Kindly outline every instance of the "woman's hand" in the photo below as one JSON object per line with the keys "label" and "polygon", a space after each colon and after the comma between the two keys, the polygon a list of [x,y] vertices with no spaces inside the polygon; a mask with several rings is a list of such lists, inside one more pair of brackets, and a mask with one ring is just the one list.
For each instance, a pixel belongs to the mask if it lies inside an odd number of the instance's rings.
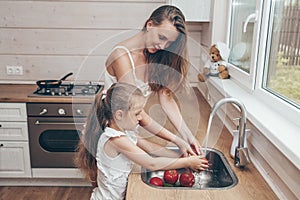
{"label": "woman's hand", "polygon": [[202,155],[203,154],[200,143],[198,141],[196,138],[193,139],[189,141],[190,146],[194,152],[194,153],[198,155]]}
{"label": "woman's hand", "polygon": [[190,145],[182,139],[177,136],[175,140],[173,141],[178,147],[182,153],[184,158],[185,157],[186,157],[190,155],[196,156],[197,154],[195,153]]}

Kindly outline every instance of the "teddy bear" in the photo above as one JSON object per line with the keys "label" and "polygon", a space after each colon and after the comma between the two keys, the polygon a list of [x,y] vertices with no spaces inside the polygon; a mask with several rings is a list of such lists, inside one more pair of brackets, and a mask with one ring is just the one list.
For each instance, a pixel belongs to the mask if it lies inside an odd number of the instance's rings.
{"label": "teddy bear", "polygon": [[[219,42],[217,43],[212,45],[210,48],[209,56],[210,58],[205,64],[203,71],[204,76],[215,76],[220,78],[221,79],[229,79],[230,77],[229,72],[227,66],[226,67],[229,54],[229,48],[223,43]],[[205,79],[201,73],[198,74],[198,75],[198,80],[204,83]]]}

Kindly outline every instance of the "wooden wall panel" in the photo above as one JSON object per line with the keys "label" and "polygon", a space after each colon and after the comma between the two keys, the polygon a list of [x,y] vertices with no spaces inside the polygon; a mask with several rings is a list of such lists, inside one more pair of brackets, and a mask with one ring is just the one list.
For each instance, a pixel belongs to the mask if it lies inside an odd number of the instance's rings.
{"label": "wooden wall panel", "polygon": [[[149,0],[136,1],[132,0],[118,0],[108,1],[92,0],[86,1],[82,0],[62,1],[37,0],[31,1],[14,0],[12,1],[0,1],[0,81],[35,81],[41,79],[57,79],[71,71],[75,74],[70,79],[91,80],[103,80],[104,61],[113,46],[117,43],[131,36],[142,28],[145,21],[154,9],[168,1],[158,0],[153,1]],[[188,23],[188,30],[189,34],[188,47],[192,66],[189,75],[189,79],[197,82],[195,74],[197,74],[197,67],[201,65],[201,53],[202,27],[201,23]],[[6,66],[16,66],[14,65],[23,66],[24,75],[20,76],[10,75],[6,75]],[[82,64],[83,60],[87,61]]]}
{"label": "wooden wall panel", "polygon": [[[75,74],[67,79],[69,80],[82,81],[93,81],[104,80],[103,75],[106,56],[56,56],[46,55],[48,56],[40,55],[0,55],[0,63],[9,63],[16,66],[22,65],[24,76],[18,76],[6,75],[6,71],[5,67],[0,67],[0,80],[5,80],[34,81],[42,79],[59,79],[64,75],[72,71]],[[197,75],[199,71],[198,67],[201,62],[198,57],[191,57],[190,61],[191,65],[188,75],[189,80],[193,82],[197,82]]]}
{"label": "wooden wall panel", "polygon": [[131,3],[125,2],[91,2],[55,1],[38,1],[34,2],[28,1],[0,1],[0,11],[1,15],[0,22],[0,27],[14,27],[55,28],[72,29],[76,28],[91,29],[121,29],[142,28],[146,19],[148,18],[153,10],[162,3],[148,2],[149,3],[132,2]]}
{"label": "wooden wall panel", "polygon": [[[106,55],[113,46],[120,41],[131,36],[139,30],[105,30],[63,29],[12,29],[2,28],[0,34],[0,44],[1,42],[0,54],[27,54],[50,55],[88,55],[92,50],[94,54]],[[189,41],[188,39],[189,54],[192,56],[199,56],[201,49],[198,36],[201,33],[194,32],[190,32]]]}
{"label": "wooden wall panel", "polygon": [[106,57],[104,56],[51,56],[25,55],[27,56],[21,55],[16,56],[10,55],[2,55],[0,58],[1,62],[6,63],[11,63],[11,65],[22,65],[24,76],[10,76],[6,75],[5,68],[0,67],[0,80],[8,79],[13,80],[36,81],[42,79],[58,79],[70,72],[75,73],[67,80],[90,81],[97,81],[103,79],[102,74],[103,76],[104,65]]}
{"label": "wooden wall panel", "polygon": [[[115,30],[100,30],[68,29],[2,29],[0,33],[0,43],[2,44],[0,50],[0,54],[21,54],[54,55],[88,55],[94,48],[101,49],[97,51],[97,54],[103,54],[109,50],[113,45],[121,40],[130,36],[137,31],[129,31]],[[101,51],[102,48],[104,52]]]}

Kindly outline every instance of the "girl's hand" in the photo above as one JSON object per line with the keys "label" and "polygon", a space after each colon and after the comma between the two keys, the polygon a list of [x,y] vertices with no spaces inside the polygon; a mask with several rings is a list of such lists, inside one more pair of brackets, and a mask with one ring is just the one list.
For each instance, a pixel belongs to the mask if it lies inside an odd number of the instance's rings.
{"label": "girl's hand", "polygon": [[208,168],[208,163],[207,159],[201,158],[198,156],[191,156],[189,157],[188,157],[190,161],[190,169],[194,171],[202,171]]}

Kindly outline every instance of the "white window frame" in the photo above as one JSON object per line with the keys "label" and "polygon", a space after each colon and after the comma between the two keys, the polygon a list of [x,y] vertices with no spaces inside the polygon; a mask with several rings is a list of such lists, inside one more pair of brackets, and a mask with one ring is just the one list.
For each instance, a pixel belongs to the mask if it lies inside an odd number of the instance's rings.
{"label": "white window frame", "polygon": [[267,67],[265,67],[268,57],[266,56],[269,51],[267,48],[268,36],[269,28],[268,24],[274,23],[269,17],[271,10],[271,0],[264,0],[264,8],[263,13],[267,13],[263,16],[262,21],[261,38],[260,47],[261,50],[258,55],[258,59],[257,66],[264,66],[257,69],[257,75],[255,89],[255,96],[256,96],[265,102],[277,112],[284,116],[292,122],[299,125],[300,123],[300,109],[296,106],[289,102],[281,98],[264,88],[263,87],[265,79],[264,74],[267,73]]}
{"label": "white window frame", "polygon": [[[228,62],[228,66],[230,70],[230,74],[232,75],[233,79],[240,83],[244,86],[244,88],[252,92],[255,88],[256,76],[257,60],[257,56],[253,56],[251,57],[250,68],[250,72],[248,73],[233,65],[229,63]],[[256,0],[256,20],[254,26],[253,44],[252,45],[251,55],[258,55],[260,47],[259,48],[259,43],[260,37],[259,39],[260,34],[261,22],[262,11],[263,1],[259,0]],[[231,3],[229,7],[230,13],[232,13],[232,8],[233,0],[230,0]],[[231,16],[230,14],[229,21],[229,26],[231,26]],[[230,41],[230,32],[228,35],[227,41]],[[230,27],[228,30],[230,31]]]}
{"label": "white window frame", "polygon": [[[257,4],[256,10],[258,17],[254,27],[254,30],[252,54],[250,70],[249,74],[234,66],[228,63],[230,69],[230,73],[234,81],[243,86],[244,90],[245,89],[255,97],[265,103],[273,109],[280,115],[283,116],[291,122],[295,123],[296,125],[300,125],[300,109],[269,91],[263,87],[264,79],[264,75],[267,71],[265,66],[268,58],[267,43],[269,27],[268,24],[273,22],[269,18],[271,10],[271,0],[256,0]],[[230,34],[228,34],[228,42],[229,40]],[[229,18],[229,26],[231,20]],[[230,7],[230,14],[231,12],[231,5]]]}

